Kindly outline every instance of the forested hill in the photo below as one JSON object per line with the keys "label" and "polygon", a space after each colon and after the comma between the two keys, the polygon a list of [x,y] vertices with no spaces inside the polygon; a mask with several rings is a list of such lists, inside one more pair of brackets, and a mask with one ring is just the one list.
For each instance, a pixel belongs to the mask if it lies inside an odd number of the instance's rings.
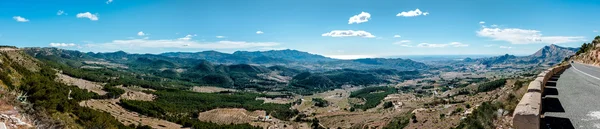
{"label": "forested hill", "polygon": [[[98,94],[82,90],[75,86],[70,86],[56,81],[56,70],[26,54],[22,50],[12,47],[3,47],[0,47],[0,92],[7,93],[0,95],[0,99],[7,101],[18,101],[9,104],[21,110],[32,122],[38,128],[113,128],[132,129],[136,126],[126,126],[122,124],[109,114],[104,112],[100,112],[89,108],[79,106],[78,102],[96,97],[98,97]],[[68,99],[69,94],[72,99]],[[17,93],[22,95],[16,96]],[[21,119],[26,120],[23,116]]]}
{"label": "forested hill", "polygon": [[[338,69],[318,71],[318,72],[278,65],[271,66],[247,64],[224,64],[214,63],[208,60],[187,58],[170,57],[150,54],[129,54],[124,52],[104,53],[89,53],[53,48],[25,48],[27,53],[45,62],[71,76],[98,82],[107,82],[113,84],[124,84],[141,86],[147,88],[159,89],[168,88],[188,89],[194,86],[212,86],[257,91],[277,91],[289,93],[308,94],[341,87],[343,85],[368,86],[383,83],[412,79],[420,76],[420,72],[416,70],[397,70],[405,67],[424,68],[425,64],[401,59],[373,59],[332,61],[332,64],[313,65],[309,67],[324,66],[334,67]],[[302,73],[308,73],[312,76],[306,78],[300,78],[294,77]],[[347,69],[346,66],[354,68],[356,63],[364,69]],[[379,67],[387,67],[392,69],[384,69]],[[398,62],[410,62],[408,63],[396,63]]]}
{"label": "forested hill", "polygon": [[255,51],[252,52],[248,51],[237,51],[231,54],[214,51],[207,51],[191,53],[192,52],[171,52],[159,54],[160,55],[171,57],[188,58],[210,60],[208,61],[219,63],[255,63],[259,64],[278,63],[301,62],[306,62],[311,63],[320,62],[335,61],[336,59],[329,58],[323,56],[295,50],[288,50]]}
{"label": "forested hill", "polygon": [[308,53],[309,52],[302,52],[302,51],[286,49],[287,50],[280,50],[260,51],[256,51],[252,52],[246,51],[237,51],[232,54],[235,55],[239,56],[258,57],[265,56],[267,57],[276,58],[293,61],[302,62],[323,62],[334,61],[337,59],[334,59],[320,55]]}

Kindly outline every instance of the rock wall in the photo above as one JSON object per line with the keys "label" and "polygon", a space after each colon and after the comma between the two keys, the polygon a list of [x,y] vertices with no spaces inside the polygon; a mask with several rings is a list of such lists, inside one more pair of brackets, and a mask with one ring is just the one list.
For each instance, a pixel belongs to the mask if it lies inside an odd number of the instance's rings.
{"label": "rock wall", "polygon": [[542,73],[538,74],[537,78],[528,85],[528,91],[524,95],[520,101],[515,109],[513,116],[513,126],[517,129],[540,129],[540,119],[542,108],[542,101],[541,99],[544,87],[546,83],[553,75],[566,69],[570,67],[570,63],[566,65],[562,65],[551,68],[542,72]]}

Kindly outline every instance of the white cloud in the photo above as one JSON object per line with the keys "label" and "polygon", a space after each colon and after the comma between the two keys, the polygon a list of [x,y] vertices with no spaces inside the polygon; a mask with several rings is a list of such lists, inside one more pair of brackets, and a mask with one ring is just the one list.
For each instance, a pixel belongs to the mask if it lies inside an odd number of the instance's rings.
{"label": "white cloud", "polygon": [[398,13],[396,16],[411,17],[418,16],[422,15],[425,16],[429,14],[428,12],[422,12],[421,10],[417,9],[413,10],[410,10],[412,11]]}
{"label": "white cloud", "polygon": [[263,34],[265,32],[261,31],[256,31],[256,34]]}
{"label": "white cloud", "polygon": [[99,19],[97,15],[98,14],[91,14],[90,12],[86,12],[84,13],[80,13],[75,16],[78,18],[87,18],[93,21],[97,21]]}
{"label": "white cloud", "polygon": [[65,15],[69,15],[67,14],[62,10],[57,10],[59,11],[55,14],[59,15],[59,16],[64,14]]}
{"label": "white cloud", "polygon": [[485,21],[480,21],[479,24],[485,24]]}
{"label": "white cloud", "polygon": [[593,30],[593,32],[597,33],[599,31],[597,30]]}
{"label": "white cloud", "polygon": [[369,13],[365,12],[361,12],[360,14],[356,15],[353,16],[349,18],[348,23],[348,24],[352,24],[354,23],[358,24],[360,23],[367,22],[371,17],[371,15]]}
{"label": "white cloud", "polygon": [[107,3],[105,4],[109,4],[113,2],[113,0],[109,0],[105,2]]}
{"label": "white cloud", "polygon": [[396,38],[400,38],[402,36],[398,35],[395,35],[392,37]]}
{"label": "white cloud", "polygon": [[326,33],[322,34],[322,36],[337,37],[361,37],[370,38],[374,38],[375,36],[368,32],[361,30],[353,31],[355,30],[333,30],[333,31]]}
{"label": "white cloud", "polygon": [[459,42],[450,42],[452,43],[442,44],[437,44],[425,43],[421,43],[416,46],[418,47],[420,47],[435,48],[452,47],[466,47],[470,46],[468,44],[464,44]]}
{"label": "white cloud", "polygon": [[226,38],[226,36],[216,36],[216,38]]}
{"label": "white cloud", "polygon": [[145,36],[146,34],[142,31],[141,31],[136,34],[139,36]]}
{"label": "white cloud", "polygon": [[168,48],[191,49],[231,49],[254,48],[266,48],[270,47],[273,48],[281,44],[274,42],[257,42],[235,41],[225,41],[207,42],[203,42],[191,40],[194,35],[186,35],[185,37],[176,39],[163,39],[159,40],[139,39],[115,40],[106,43],[94,44],[87,44],[86,46],[94,48],[99,48],[106,50],[114,50],[133,49],[156,48],[161,48],[159,49]]}
{"label": "white cloud", "polygon": [[494,24],[492,24],[491,27],[498,27],[498,25]]}
{"label": "white cloud", "polygon": [[178,39],[181,40],[188,41],[192,39],[192,37],[193,37],[197,36],[195,34],[193,35],[189,35],[189,34],[184,37]]}
{"label": "white cloud", "polygon": [[12,18],[18,22],[29,22],[29,20],[23,17],[19,16],[15,16]]}
{"label": "white cloud", "polygon": [[499,46],[499,48],[507,49],[511,49],[513,47],[507,46]]}
{"label": "white cloud", "polygon": [[414,47],[411,45],[411,41],[409,40],[400,40],[402,41],[395,42],[392,44],[399,45],[405,47]]}
{"label": "white cloud", "polygon": [[547,43],[552,44],[565,43],[574,42],[585,41],[584,36],[543,36],[540,31],[536,30],[531,30],[515,28],[497,28],[499,27],[488,28],[484,26],[481,30],[477,31],[477,35],[481,37],[485,37],[490,38],[494,40],[501,41],[505,41],[509,42],[513,44],[520,44],[543,43]]}
{"label": "white cloud", "polygon": [[76,45],[73,43],[50,43],[49,45],[52,47],[71,47]]}
{"label": "white cloud", "polygon": [[280,47],[263,47],[259,49],[264,50],[285,50],[290,48]]}
{"label": "white cloud", "polygon": [[490,44],[488,45],[484,45],[484,47],[492,47],[497,45],[494,44]]}

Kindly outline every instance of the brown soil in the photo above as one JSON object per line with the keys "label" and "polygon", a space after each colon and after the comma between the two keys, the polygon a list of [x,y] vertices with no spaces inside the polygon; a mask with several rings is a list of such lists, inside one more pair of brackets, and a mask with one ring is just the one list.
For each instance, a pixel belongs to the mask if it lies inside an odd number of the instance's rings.
{"label": "brown soil", "polygon": [[135,112],[129,111],[123,108],[116,103],[120,100],[116,99],[108,99],[106,100],[93,100],[83,101],[78,104],[85,107],[89,107],[96,110],[104,111],[109,113],[113,116],[119,121],[125,125],[131,125],[129,124],[140,125],[138,124],[151,126],[153,128],[165,128],[170,129],[181,128],[182,126],[178,124],[164,120],[159,119],[145,116],[139,114]]}
{"label": "brown soil", "polygon": [[218,87],[208,86],[194,86],[192,89],[192,91],[196,92],[207,93],[212,93],[226,91],[236,91],[235,89],[231,89]]}
{"label": "brown soil", "polygon": [[106,92],[102,90],[103,86],[100,83],[88,81],[83,79],[74,78],[64,74],[58,73],[57,74],[58,77],[57,80],[66,84],[73,85],[74,85],[82,89],[86,89],[92,92],[96,93],[100,95],[104,95],[108,92]]}
{"label": "brown soil", "polygon": [[221,124],[229,124],[233,123],[236,124],[249,123],[250,125],[262,127],[266,129],[291,129],[300,128],[301,126],[297,124],[294,124],[290,122],[282,121],[272,117],[266,117],[266,112],[261,110],[257,111],[248,111],[244,109],[238,108],[218,108],[220,109],[215,109],[208,111],[200,113],[198,119],[202,121],[211,122]]}
{"label": "brown soil", "polygon": [[262,74],[258,74],[258,76],[263,78],[269,80],[275,81],[283,83],[288,83],[292,78],[288,76],[281,76],[279,71],[273,71],[273,72]]}
{"label": "brown soil", "polygon": [[146,93],[141,91],[146,90],[143,88],[129,87],[125,88],[127,87],[118,86],[117,88],[119,88],[125,90],[125,93],[120,96],[121,99],[134,100],[147,101],[151,101],[155,99],[156,97],[155,95]]}
{"label": "brown soil", "polygon": [[297,99],[298,98],[269,98],[263,97],[259,97],[255,99],[258,100],[263,100],[265,104],[266,103],[271,103],[282,104],[286,104],[291,103]]}

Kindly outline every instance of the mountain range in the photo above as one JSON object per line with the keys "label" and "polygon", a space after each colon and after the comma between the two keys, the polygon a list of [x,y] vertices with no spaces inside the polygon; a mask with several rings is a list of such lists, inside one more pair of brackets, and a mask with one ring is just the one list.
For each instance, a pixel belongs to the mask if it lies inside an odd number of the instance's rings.
{"label": "mountain range", "polygon": [[257,64],[270,66],[275,65],[282,65],[294,68],[313,70],[325,70],[349,68],[356,69],[366,69],[379,68],[405,70],[415,70],[428,68],[428,66],[423,63],[414,61],[409,59],[391,58],[370,58],[350,60],[345,60],[335,59],[311,53],[288,49],[286,50],[254,51],[237,51],[231,54],[214,51],[193,52],[172,52],[159,54],[159,55],[169,57],[183,58],[200,59],[209,61],[214,63],[225,64]]}
{"label": "mountain range", "polygon": [[466,58],[462,61],[468,62],[472,62],[488,66],[499,65],[508,65],[512,64],[519,65],[545,65],[550,66],[559,63],[570,56],[574,55],[580,48],[574,48],[564,47],[552,44],[553,45],[545,46],[536,52],[530,55],[526,56],[517,56],[506,54],[505,55],[486,58],[480,58],[476,59]]}

